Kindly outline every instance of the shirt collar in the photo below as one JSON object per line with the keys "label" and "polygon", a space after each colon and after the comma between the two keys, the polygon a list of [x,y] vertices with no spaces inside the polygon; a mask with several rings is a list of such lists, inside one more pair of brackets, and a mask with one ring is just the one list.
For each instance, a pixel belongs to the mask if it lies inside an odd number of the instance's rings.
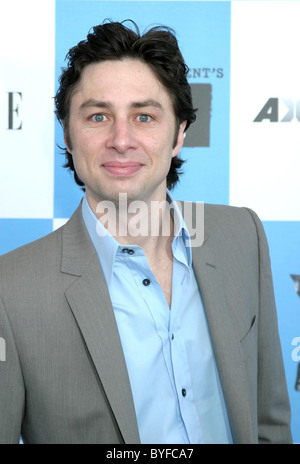
{"label": "shirt collar", "polygon": [[174,257],[185,264],[191,269],[192,263],[192,256],[190,236],[188,229],[185,223],[180,209],[178,203],[174,199],[170,191],[167,189],[167,200],[171,206],[170,211],[172,215],[174,222],[174,238],[172,246],[173,253]]}
{"label": "shirt collar", "polygon": [[82,213],[83,219],[91,239],[99,258],[106,281],[109,287],[112,276],[112,271],[116,253],[120,245],[114,238],[105,228],[93,212],[89,204],[85,195],[83,198],[82,207]]}
{"label": "shirt collar", "polygon": [[[97,218],[90,207],[85,194],[82,203],[82,214],[84,222],[99,258],[107,284],[109,286],[112,278],[113,268],[116,255],[119,247],[122,247],[107,230]],[[171,206],[170,209],[174,222],[174,239],[172,245],[173,256],[179,261],[184,264],[189,268],[191,268],[192,262],[192,256],[190,242],[190,236],[179,207],[177,203],[173,198],[169,190],[167,190],[167,200]]]}

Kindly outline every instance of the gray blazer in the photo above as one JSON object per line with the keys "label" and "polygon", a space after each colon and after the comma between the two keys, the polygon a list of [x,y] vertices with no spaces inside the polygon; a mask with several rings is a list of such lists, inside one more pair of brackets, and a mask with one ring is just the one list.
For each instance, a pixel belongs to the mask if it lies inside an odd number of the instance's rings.
{"label": "gray blazer", "polygon": [[[0,257],[0,335],[6,342],[6,362],[0,362],[0,444],[18,443],[21,433],[24,443],[46,444],[113,443],[139,444],[139,435],[130,385],[112,305],[98,258],[83,222],[80,206],[66,225],[41,239]],[[193,248],[193,264],[204,304],[235,443],[291,443],[290,412],[279,340],[267,242],[260,222],[253,212],[243,208],[205,205],[205,242],[200,248]]]}

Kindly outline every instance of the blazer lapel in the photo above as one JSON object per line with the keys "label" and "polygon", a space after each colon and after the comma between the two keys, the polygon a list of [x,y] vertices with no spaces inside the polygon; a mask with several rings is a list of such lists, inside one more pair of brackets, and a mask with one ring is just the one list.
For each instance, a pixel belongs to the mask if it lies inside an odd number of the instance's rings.
{"label": "blazer lapel", "polygon": [[225,399],[234,440],[235,443],[249,443],[253,441],[253,425],[251,421],[252,417],[247,394],[248,388],[245,367],[240,348],[240,343],[231,313],[230,307],[226,301],[224,287],[224,280],[221,269],[218,265],[220,259],[215,251],[216,243],[213,247],[211,237],[207,236],[202,247],[196,247],[192,249],[193,257],[193,268],[197,279],[205,310],[218,369]]}
{"label": "blazer lapel", "polygon": [[80,206],[69,221],[64,227],[63,236],[63,245],[62,272],[74,275],[78,277],[65,292],[68,302],[80,329],[108,400],[125,443],[139,443],[139,436],[133,400],[125,361],[113,310],[100,263],[82,219]]}

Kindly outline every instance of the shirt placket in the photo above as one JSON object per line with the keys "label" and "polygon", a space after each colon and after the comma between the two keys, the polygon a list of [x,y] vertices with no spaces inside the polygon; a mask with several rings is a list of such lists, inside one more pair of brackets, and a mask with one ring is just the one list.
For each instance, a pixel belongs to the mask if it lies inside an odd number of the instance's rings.
{"label": "shirt placket", "polygon": [[[170,309],[166,301],[162,290],[149,266],[143,251],[139,250],[132,254],[126,250],[127,260],[130,256],[130,270],[143,299],[144,299],[155,325],[158,336],[160,337],[165,364],[177,404],[178,414],[178,424],[182,434],[186,443],[190,443],[185,425],[182,412],[186,410],[186,404],[183,400],[187,393],[191,394],[191,382],[189,373],[187,367],[187,360],[185,352],[185,347],[180,332],[176,327],[176,318],[174,318],[175,325],[172,327],[171,320],[174,312],[178,312],[179,302]],[[188,280],[182,269],[180,273],[179,279],[182,283],[184,292],[184,286]],[[176,360],[176,358],[182,358],[182,361]]]}
{"label": "shirt placket", "polygon": [[[177,256],[181,261],[174,259],[173,279],[172,286],[173,290],[172,295],[172,304],[170,318],[170,325],[169,329],[170,335],[170,343],[171,363],[173,371],[173,375],[179,404],[181,416],[189,442],[194,443],[203,443],[199,417],[196,409],[192,385],[192,379],[185,341],[182,333],[181,322],[183,317],[184,299],[190,284],[190,271],[184,258],[182,260],[182,254],[177,252]],[[194,424],[198,424],[197,428]]]}

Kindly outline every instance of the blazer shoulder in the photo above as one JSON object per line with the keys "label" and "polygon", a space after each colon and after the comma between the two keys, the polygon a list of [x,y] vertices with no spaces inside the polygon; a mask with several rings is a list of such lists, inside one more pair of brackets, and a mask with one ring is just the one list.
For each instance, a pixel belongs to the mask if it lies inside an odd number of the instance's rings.
{"label": "blazer shoulder", "polygon": [[254,217],[259,220],[258,216],[254,211],[247,207],[243,207],[227,205],[214,204],[204,203],[205,212],[208,216],[213,218],[217,220],[231,221],[233,219],[240,221],[248,221],[252,222]]}
{"label": "blazer shoulder", "polygon": [[221,205],[206,204],[204,208],[204,224],[205,236],[213,237],[217,247],[221,244],[223,248],[234,250],[238,253],[243,248],[249,252],[256,254],[258,250],[269,252],[269,248],[264,228],[262,222],[256,213],[252,209],[245,207],[241,207]]}
{"label": "blazer shoulder", "polygon": [[259,232],[263,229],[261,221],[256,213],[249,208],[224,205],[210,204],[204,204],[204,220],[206,225],[211,228],[220,228],[236,231],[236,233],[246,233],[246,235]]}
{"label": "blazer shoulder", "polygon": [[5,254],[0,256],[0,276],[2,281],[3,273],[8,275],[8,271],[13,272],[18,269],[23,272],[29,273],[33,265],[38,268],[38,264],[45,260],[52,263],[59,251],[61,255],[62,231],[62,227],[49,234],[27,244],[17,248]]}

